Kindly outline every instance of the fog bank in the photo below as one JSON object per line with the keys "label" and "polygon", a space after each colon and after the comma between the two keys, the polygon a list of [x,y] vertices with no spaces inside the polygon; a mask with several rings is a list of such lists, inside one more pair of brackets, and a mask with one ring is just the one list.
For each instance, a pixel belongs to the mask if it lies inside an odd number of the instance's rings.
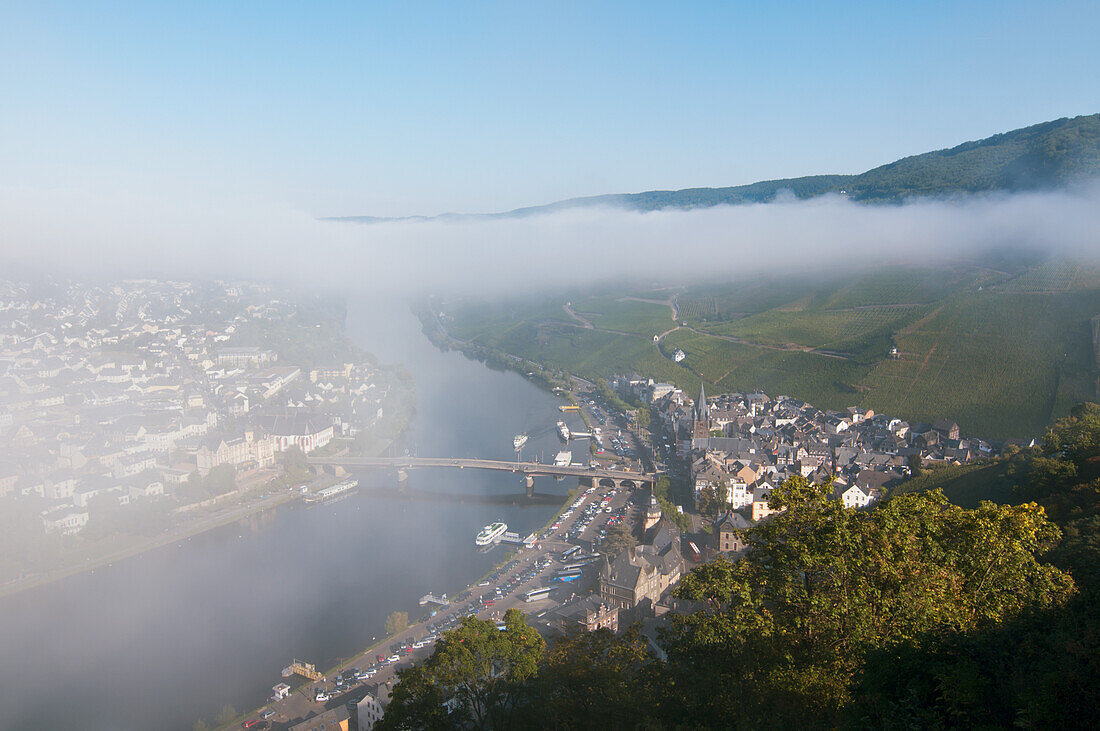
{"label": "fog bank", "polygon": [[361,224],[318,220],[304,212],[276,209],[257,201],[230,201],[202,196],[115,195],[73,190],[8,189],[0,200],[0,258],[12,274],[45,272],[64,276],[250,278],[303,285],[413,293],[440,290],[494,294],[620,277],[650,280],[820,269],[826,267],[904,262],[933,263],[1002,247],[1042,249],[1056,255],[1095,258],[1100,252],[1100,184],[1057,192],[984,195],[946,201],[916,200],[900,205],[861,205],[837,196],[762,204],[648,212],[592,207],[519,218]]}

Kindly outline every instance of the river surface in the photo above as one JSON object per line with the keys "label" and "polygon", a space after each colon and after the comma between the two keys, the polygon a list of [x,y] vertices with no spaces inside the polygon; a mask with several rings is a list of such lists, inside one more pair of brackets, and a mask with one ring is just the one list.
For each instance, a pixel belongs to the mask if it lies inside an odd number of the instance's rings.
{"label": "river surface", "polygon": [[[361,650],[382,634],[385,618],[394,609],[420,616],[417,598],[430,591],[456,593],[502,558],[504,549],[479,554],[472,543],[476,531],[497,517],[522,534],[544,526],[559,504],[525,504],[523,478],[483,470],[410,470],[407,498],[378,493],[396,485],[393,474],[360,473],[363,490],[336,503],[310,508],[294,503],[118,563],[0,599],[0,729],[74,728],[91,729],[189,729],[200,718],[210,721],[226,704],[243,711],[261,705],[292,657],[326,667]],[[421,333],[418,321],[399,303],[349,302],[348,335],[383,361],[404,363],[415,379],[418,407],[402,448],[421,456],[513,457],[512,436],[524,430],[531,435],[522,456],[550,461],[561,447],[554,428],[559,400],[514,373],[494,371],[459,354],[439,352]],[[536,492],[564,495],[575,483],[538,478]],[[588,454],[586,442],[571,446],[579,460]],[[579,419],[570,414],[567,423],[580,428]]]}

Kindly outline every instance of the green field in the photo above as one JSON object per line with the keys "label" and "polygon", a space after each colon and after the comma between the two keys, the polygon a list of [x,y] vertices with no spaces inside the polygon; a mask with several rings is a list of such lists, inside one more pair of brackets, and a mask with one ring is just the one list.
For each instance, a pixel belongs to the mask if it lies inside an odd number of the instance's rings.
{"label": "green field", "polygon": [[[680,318],[690,326],[671,331],[658,346],[652,337],[676,326],[666,305],[627,299],[642,295],[627,288],[597,295],[535,298],[494,305],[473,303],[452,307],[451,334],[590,378],[631,370],[693,391],[703,379],[714,392],[760,390],[804,399],[823,409],[857,405],[915,421],[954,418],[966,433],[994,438],[1034,435],[1077,402],[1096,398],[1096,360],[1091,319],[1100,313],[1100,276],[1096,270],[1061,260],[1004,270],[963,264],[950,269],[900,268],[799,281],[760,279],[686,288],[679,292]],[[586,329],[562,309],[566,301],[596,329]],[[686,359],[678,365],[669,356],[677,348],[684,349]],[[889,356],[892,344],[898,346],[898,359]],[[667,289],[655,294],[666,299]]]}
{"label": "green field", "polygon": [[674,326],[671,316],[671,311],[667,305],[629,299],[613,296],[586,297],[572,302],[574,311],[589,320],[596,328],[626,332],[652,337],[662,333]]}

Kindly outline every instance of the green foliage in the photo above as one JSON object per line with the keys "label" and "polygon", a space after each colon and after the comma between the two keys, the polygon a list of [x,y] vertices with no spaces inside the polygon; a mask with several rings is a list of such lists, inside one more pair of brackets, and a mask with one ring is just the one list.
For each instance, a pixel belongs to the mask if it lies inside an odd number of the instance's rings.
{"label": "green foliage", "polygon": [[354,345],[344,334],[346,307],[343,301],[314,298],[301,298],[293,315],[283,319],[249,319],[239,324],[229,344],[235,346],[259,346],[273,350],[279,356],[279,365],[292,365],[307,369],[313,367],[351,362],[362,363],[374,363],[374,357]]}
{"label": "green foliage", "polygon": [[227,493],[236,489],[236,468],[232,465],[224,464],[213,467],[209,472],[204,479],[204,486],[208,494],[215,495],[221,495]]}
{"label": "green foliage", "polygon": [[1027,609],[1060,605],[1073,591],[1069,576],[1036,560],[1058,537],[1058,529],[1045,520],[1038,506],[999,506],[985,502],[974,511],[954,507],[938,492],[900,496],[871,511],[850,510],[824,497],[825,489],[794,478],[772,494],[772,503],[788,509],[747,532],[748,550],[737,564],[722,560],[698,568],[682,580],[677,595],[710,606],[710,611],[674,617],[663,641],[669,656],[669,672],[679,679],[695,676],[696,693],[681,682],[675,704],[696,725],[735,724],[745,727],[797,725],[806,718],[828,725],[850,701],[849,687],[866,653],[952,632],[966,633],[1018,617]]}
{"label": "green foliage", "polygon": [[666,499],[658,498],[658,502],[661,508],[663,516],[670,520],[682,533],[686,533],[690,532],[692,528],[690,518],[685,514],[680,512],[673,503]]}
{"label": "green foliage", "polygon": [[771,201],[782,191],[801,199],[842,191],[855,200],[895,202],[911,197],[999,190],[1031,189],[1084,179],[1100,174],[1100,114],[1060,119],[965,143],[952,148],[908,157],[857,175],[827,175],[768,181],[725,188],[703,188],[597,197],[591,203],[618,204],[642,210],[653,210],[672,207],[690,208]]}
{"label": "green foliage", "polygon": [[388,616],[385,622],[385,631],[387,635],[396,635],[408,628],[409,622],[408,614],[403,611],[395,611]]}
{"label": "green foliage", "polygon": [[660,500],[670,500],[671,498],[670,493],[672,484],[671,479],[667,476],[660,476],[655,482],[653,488],[654,495]]}
{"label": "green foliage", "polygon": [[[377,729],[405,729],[473,727],[482,728],[504,728],[503,721],[515,708],[524,683],[535,677],[545,650],[545,642],[536,630],[528,625],[522,612],[511,608],[504,616],[505,630],[498,630],[494,623],[467,616],[459,628],[445,634],[436,642],[434,651],[427,660],[408,669],[398,671],[399,680],[392,692],[391,702]],[[443,708],[443,701],[454,698],[456,708],[448,714]]]}
{"label": "green foliage", "polygon": [[638,626],[631,626],[619,638],[606,629],[589,632],[576,632],[560,638],[549,647],[536,679],[529,685],[527,698],[514,719],[514,728],[542,728],[552,725],[557,728],[637,728],[648,715],[651,700],[648,689],[648,676],[655,663],[653,652]]}
{"label": "green foliage", "polygon": [[623,551],[637,544],[637,540],[633,535],[629,527],[624,523],[620,523],[611,527],[608,531],[602,550],[605,555],[611,558],[617,557]]}
{"label": "green foliage", "polygon": [[215,722],[220,726],[226,725],[232,722],[237,718],[239,714],[233,706],[227,704],[221,709],[215,717]]}
{"label": "green foliage", "polygon": [[625,402],[618,393],[611,388],[606,378],[599,378],[595,381],[597,391],[605,402],[610,406],[624,413],[631,409],[630,405]]}

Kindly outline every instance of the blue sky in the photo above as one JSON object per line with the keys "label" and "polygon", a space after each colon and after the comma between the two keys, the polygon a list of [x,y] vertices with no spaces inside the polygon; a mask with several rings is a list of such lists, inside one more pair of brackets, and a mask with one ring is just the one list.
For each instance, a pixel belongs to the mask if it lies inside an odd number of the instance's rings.
{"label": "blue sky", "polygon": [[426,213],[499,210],[580,195],[752,182],[761,179],[827,172],[856,172],[905,156],[1053,118],[1100,112],[1100,2],[740,3],[246,3],[54,3],[39,1],[0,4],[0,187],[91,189],[120,196],[153,190],[186,198],[189,193],[256,199],[316,215]]}

